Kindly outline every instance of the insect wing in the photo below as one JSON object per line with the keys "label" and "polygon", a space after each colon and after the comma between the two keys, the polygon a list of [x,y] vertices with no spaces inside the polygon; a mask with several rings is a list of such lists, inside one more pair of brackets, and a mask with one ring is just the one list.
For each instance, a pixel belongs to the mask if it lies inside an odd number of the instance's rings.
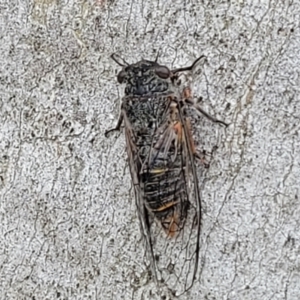
{"label": "insect wing", "polygon": [[139,175],[141,166],[140,163],[140,159],[138,155],[138,150],[135,136],[130,121],[129,121],[125,110],[122,110],[121,112],[124,123],[125,130],[126,148],[131,176],[134,189],[135,199],[140,226],[141,232],[145,240],[148,253],[148,257],[150,264],[151,271],[154,276],[155,281],[157,281],[155,260],[154,258],[151,241],[150,228],[148,222],[148,215],[145,204],[143,194],[140,183],[140,177]]}
{"label": "insect wing", "polygon": [[[176,226],[164,227],[163,222],[157,222],[159,218],[153,218],[149,228],[150,238],[150,252],[155,258],[157,276],[174,294],[179,295],[187,291],[193,285],[198,267],[201,212],[201,207],[197,175],[195,167],[193,152],[193,141],[192,141],[188,123],[184,116],[184,111],[177,105],[179,111],[178,115],[179,119],[175,126],[166,125],[157,130],[158,134],[162,131],[164,132],[153,146],[150,157],[152,161],[152,165],[155,165],[155,159],[160,160],[163,158],[167,161],[165,169],[172,169],[174,172],[161,179],[161,184],[166,189],[170,189],[170,194],[166,190],[164,194],[174,198],[169,198],[165,205],[161,199],[158,207],[164,212],[172,207],[163,210],[163,206],[172,205],[173,214],[169,217],[174,221]],[[172,151],[171,145],[176,145],[176,149]]]}

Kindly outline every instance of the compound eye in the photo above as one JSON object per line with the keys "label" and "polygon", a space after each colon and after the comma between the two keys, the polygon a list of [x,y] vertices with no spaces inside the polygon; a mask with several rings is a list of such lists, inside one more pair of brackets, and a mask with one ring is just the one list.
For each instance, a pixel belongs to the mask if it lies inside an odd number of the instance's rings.
{"label": "compound eye", "polygon": [[120,71],[117,77],[117,79],[120,84],[123,83],[126,77],[126,73],[123,69],[122,71]]}
{"label": "compound eye", "polygon": [[167,67],[163,66],[159,66],[155,68],[155,71],[158,76],[163,79],[166,79],[170,77],[170,71]]}

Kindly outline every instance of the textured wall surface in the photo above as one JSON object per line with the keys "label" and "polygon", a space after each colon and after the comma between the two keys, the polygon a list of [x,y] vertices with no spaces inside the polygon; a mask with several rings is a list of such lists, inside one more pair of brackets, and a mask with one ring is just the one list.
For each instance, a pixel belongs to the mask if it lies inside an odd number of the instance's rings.
{"label": "textured wall surface", "polygon": [[189,65],[201,54],[207,55],[207,61],[191,75],[193,94],[202,98],[201,106],[230,125],[226,130],[202,117],[199,147],[208,151],[217,146],[209,169],[202,173],[200,180],[203,214],[201,238],[201,265],[194,287],[179,299],[300,299],[300,209],[299,200],[300,152],[299,130],[300,106],[300,62],[299,1],[195,1],[153,0],[149,1],[51,0],[0,0],[0,7],[0,207],[0,299],[173,299],[166,291],[158,289],[149,277],[144,261],[145,249],[141,237],[126,159],[124,134],[116,134],[105,140],[103,132],[116,124],[123,90],[116,82],[116,73],[121,68],[108,57],[115,51],[131,64],[143,58],[154,59],[159,50],[159,62],[172,68]]}

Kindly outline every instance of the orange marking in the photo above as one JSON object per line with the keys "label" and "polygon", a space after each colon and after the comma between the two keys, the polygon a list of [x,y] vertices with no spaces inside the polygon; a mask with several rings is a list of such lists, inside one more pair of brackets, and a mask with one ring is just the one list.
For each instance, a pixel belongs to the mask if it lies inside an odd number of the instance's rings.
{"label": "orange marking", "polygon": [[152,209],[152,211],[155,211],[160,212],[165,210],[177,204],[178,204],[179,201],[172,201],[174,202],[169,202],[163,205],[156,209]]}
{"label": "orange marking", "polygon": [[179,230],[179,216],[175,211],[174,214],[165,220],[164,223],[170,224],[168,228],[165,228],[165,230],[166,234],[170,237],[174,237]]}
{"label": "orange marking", "polygon": [[183,90],[182,95],[184,99],[190,99],[192,98],[192,94],[191,89],[190,87],[185,87]]}
{"label": "orange marking", "polygon": [[182,124],[180,122],[176,122],[178,123],[175,123],[173,127],[174,129],[174,130],[178,136],[179,141],[181,142],[182,140],[182,130],[183,132]]}
{"label": "orange marking", "polygon": [[[191,127],[191,123],[189,119],[187,119],[186,122],[186,124],[188,136],[187,138],[189,139],[191,147],[192,153],[194,154],[196,153],[196,149],[192,135]],[[179,141],[182,142],[182,138],[183,130],[182,124],[179,122],[177,122],[173,127],[175,132],[177,133]]]}

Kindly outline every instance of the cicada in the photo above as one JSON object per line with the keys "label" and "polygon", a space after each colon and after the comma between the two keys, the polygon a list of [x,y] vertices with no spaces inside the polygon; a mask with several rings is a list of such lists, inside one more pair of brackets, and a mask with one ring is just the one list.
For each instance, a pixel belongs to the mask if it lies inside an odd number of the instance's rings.
{"label": "cicada", "polygon": [[118,82],[125,85],[125,94],[122,100],[120,117],[115,128],[107,131],[105,135],[114,130],[120,130],[124,122],[128,160],[135,196],[136,205],[142,234],[145,238],[149,260],[152,272],[157,282],[164,282],[170,289],[178,294],[185,293],[193,284],[197,274],[199,260],[201,213],[201,207],[200,194],[195,160],[202,159],[196,150],[193,138],[190,116],[190,109],[200,112],[214,121],[224,123],[213,118],[200,108],[198,104],[193,101],[189,88],[182,88],[179,77],[182,72],[191,71],[194,67],[204,56],[198,57],[191,66],[172,70],[156,61],[142,60],[132,65],[118,59],[114,53],[111,58],[123,68],[117,75]]}

